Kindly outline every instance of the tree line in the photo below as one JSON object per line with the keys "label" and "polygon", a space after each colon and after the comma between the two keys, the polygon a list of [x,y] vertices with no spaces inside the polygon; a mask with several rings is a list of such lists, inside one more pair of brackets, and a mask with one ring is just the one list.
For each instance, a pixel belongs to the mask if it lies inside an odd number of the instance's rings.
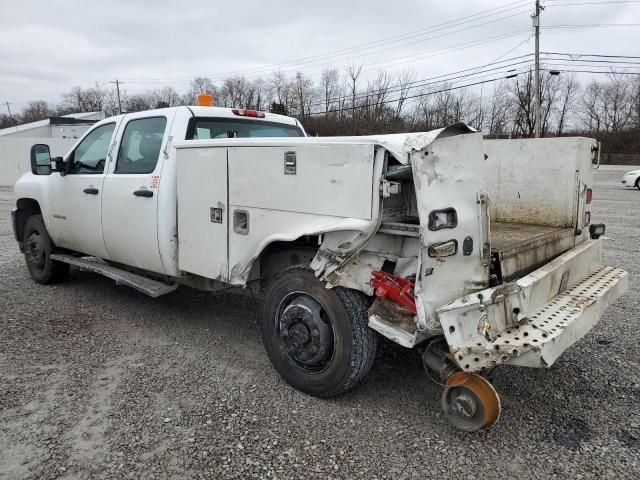
{"label": "tree line", "polygon": [[[121,88],[120,104],[124,113],[182,105],[195,105],[198,93],[211,93],[217,106],[257,109],[294,116],[300,119],[309,133],[322,136],[371,134],[431,130],[462,121],[493,137],[531,137],[534,132],[534,79],[531,71],[514,74],[512,78],[488,81],[472,88],[460,86],[465,80],[435,83],[416,79],[415,73],[407,70],[394,75],[382,69],[373,77],[365,77],[362,67],[350,65],[343,70],[325,69],[316,82],[301,71],[289,76],[282,72],[252,79],[241,76],[232,76],[216,84],[210,78],[199,77],[192,80],[186,92],[180,93],[171,85],[131,94]],[[541,80],[541,129],[544,136],[585,134],[603,140],[608,151],[621,152],[640,152],[640,76],[612,74],[581,84],[571,72],[544,71]],[[78,86],[63,94],[60,104],[53,105],[41,100],[29,102],[22,111],[11,117],[6,113],[0,114],[0,128],[75,112],[104,111],[108,117],[119,112],[117,92],[113,86],[106,88],[97,84],[88,88]]]}

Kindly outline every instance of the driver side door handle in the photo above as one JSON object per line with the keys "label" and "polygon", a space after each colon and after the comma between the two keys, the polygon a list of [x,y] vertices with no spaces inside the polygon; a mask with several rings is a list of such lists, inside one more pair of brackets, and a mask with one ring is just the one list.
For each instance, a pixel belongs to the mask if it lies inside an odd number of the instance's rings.
{"label": "driver side door handle", "polygon": [[97,195],[99,192],[99,190],[97,188],[93,187],[90,187],[83,189],[83,192],[87,194],[93,195]]}
{"label": "driver side door handle", "polygon": [[144,189],[140,189],[135,191],[132,193],[136,196],[145,197],[153,197],[153,191]]}

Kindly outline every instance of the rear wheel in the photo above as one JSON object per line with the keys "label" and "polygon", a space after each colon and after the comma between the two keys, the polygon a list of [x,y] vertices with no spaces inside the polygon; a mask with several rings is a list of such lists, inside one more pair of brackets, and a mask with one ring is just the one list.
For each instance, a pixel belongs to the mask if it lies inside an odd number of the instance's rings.
{"label": "rear wheel", "polygon": [[24,251],[26,263],[29,271],[33,279],[40,284],[49,284],[63,281],[68,278],[69,268],[68,264],[52,260],[50,256],[54,250],[54,246],[47,232],[42,216],[38,215],[32,215],[27,221],[24,228]]}
{"label": "rear wheel", "polygon": [[640,191],[640,177],[638,177],[638,179],[636,181],[635,185]]}
{"label": "rear wheel", "polygon": [[363,379],[370,369],[374,359],[377,341],[376,333],[368,327],[368,301],[366,296],[360,292],[338,287],[329,290],[308,267],[296,266],[283,271],[272,280],[266,292],[262,326],[262,333],[264,344],[271,361],[278,372],[290,385],[308,394],[325,398],[336,396],[350,389]]}

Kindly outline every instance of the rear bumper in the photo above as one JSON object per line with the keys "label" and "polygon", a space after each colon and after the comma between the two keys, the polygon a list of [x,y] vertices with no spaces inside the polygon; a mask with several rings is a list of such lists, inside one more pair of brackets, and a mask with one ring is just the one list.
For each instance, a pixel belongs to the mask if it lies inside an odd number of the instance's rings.
{"label": "rear bumper", "polygon": [[[471,372],[493,367],[500,364],[509,364],[534,367],[550,367],[563,352],[586,334],[598,321],[606,307],[622,295],[628,289],[628,273],[621,269],[601,266],[601,240],[594,240],[582,244],[516,282],[481,292],[483,299],[481,303],[475,294],[457,300],[439,310],[439,317],[454,360],[462,370]],[[590,264],[593,270],[584,272],[584,268]]]}

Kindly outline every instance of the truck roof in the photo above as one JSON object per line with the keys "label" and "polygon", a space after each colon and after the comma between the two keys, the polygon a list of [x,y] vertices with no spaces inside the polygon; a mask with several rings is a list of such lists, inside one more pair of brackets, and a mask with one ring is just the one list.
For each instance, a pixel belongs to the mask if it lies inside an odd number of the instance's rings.
{"label": "truck roof", "polygon": [[[295,118],[282,115],[264,112],[264,117],[260,118],[247,116],[238,115],[234,110],[246,110],[240,109],[221,107],[195,106],[178,106],[172,107],[149,110],[144,112],[152,114],[158,114],[174,112],[180,109],[187,109],[191,111],[194,116],[201,117],[234,118],[239,118],[250,120],[275,122],[290,125],[301,126]],[[139,112],[130,112],[134,114]]]}

